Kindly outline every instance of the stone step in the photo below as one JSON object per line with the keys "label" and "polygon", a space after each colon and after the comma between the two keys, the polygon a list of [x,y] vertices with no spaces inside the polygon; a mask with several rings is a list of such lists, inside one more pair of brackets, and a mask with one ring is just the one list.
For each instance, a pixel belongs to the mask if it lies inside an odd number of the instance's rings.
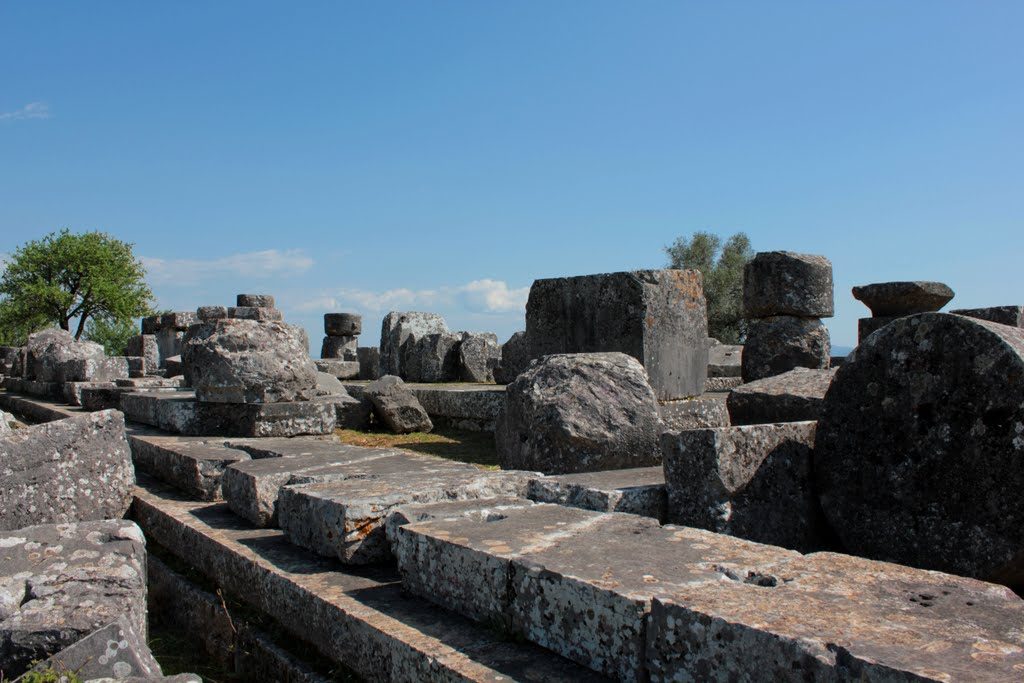
{"label": "stone step", "polygon": [[409,595],[403,589],[394,568],[361,569],[355,573],[329,559],[318,557],[291,544],[279,530],[251,528],[224,505],[188,501],[142,474],[132,513],[148,537],[233,596],[275,619],[285,631],[313,645],[324,656],[347,667],[369,680],[418,681],[594,681],[594,673],[536,646],[512,640]]}
{"label": "stone step", "polygon": [[677,400],[659,402],[658,409],[661,418],[669,429],[678,430],[719,427],[730,425],[726,401],[727,394],[709,394],[707,395]]}
{"label": "stone step", "polygon": [[68,406],[55,400],[24,396],[8,391],[1,391],[0,396],[0,408],[15,415],[25,419],[30,422],[39,423],[63,419],[82,414],[83,410],[77,407]]}
{"label": "stone step", "polygon": [[[505,402],[505,385],[467,383],[406,383],[406,388],[410,389],[427,412],[435,426],[448,427],[470,431],[494,431],[496,419]],[[344,382],[347,391],[354,397],[361,397],[363,390],[368,383],[364,381]]]}
{"label": "stone step", "polygon": [[222,482],[225,470],[230,464],[250,460],[250,455],[243,450],[227,447],[215,441],[209,441],[204,437],[184,437],[162,433],[147,433],[142,430],[130,429],[128,435],[133,461],[137,469],[148,473],[197,500],[209,501],[221,499]]}
{"label": "stone step", "polygon": [[591,510],[609,512],[620,512],[641,515],[664,521],[666,513],[666,490],[664,469],[660,466],[540,477],[529,479],[527,497],[536,502],[551,503]]}
{"label": "stone step", "polygon": [[488,517],[435,518],[396,527],[394,548],[405,587],[412,593],[484,623],[494,624],[604,674],[624,680],[861,680],[888,679],[994,681],[1019,679],[1024,667],[1024,601],[1004,587],[959,577],[831,553],[807,555],[692,528],[659,525],[651,519],[539,504]]}

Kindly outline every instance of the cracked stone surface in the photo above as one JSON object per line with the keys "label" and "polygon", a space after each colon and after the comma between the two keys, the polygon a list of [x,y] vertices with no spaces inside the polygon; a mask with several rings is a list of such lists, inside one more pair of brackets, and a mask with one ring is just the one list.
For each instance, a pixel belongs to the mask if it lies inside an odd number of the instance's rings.
{"label": "cracked stone surface", "polygon": [[730,392],[726,401],[732,426],[816,420],[821,412],[824,397],[836,373],[836,369],[820,370],[797,368],[785,373],[741,385]]}
{"label": "cracked stone surface", "polygon": [[793,316],[811,318],[832,317],[834,312],[832,263],[822,256],[784,251],[758,252],[744,268],[743,301],[745,318],[760,318],[772,316]]}
{"label": "cracked stone surface", "polygon": [[790,316],[776,316],[751,320],[742,358],[742,378],[745,383],[781,374],[798,367],[817,369],[829,368],[831,348],[829,332],[818,318],[802,318]]}

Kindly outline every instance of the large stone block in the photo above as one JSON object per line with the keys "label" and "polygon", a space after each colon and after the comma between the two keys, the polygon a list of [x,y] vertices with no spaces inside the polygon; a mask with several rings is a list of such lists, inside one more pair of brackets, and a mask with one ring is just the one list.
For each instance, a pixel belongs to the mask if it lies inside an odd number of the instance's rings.
{"label": "large stone block", "polygon": [[99,382],[112,381],[118,379],[127,379],[129,375],[129,366],[126,356],[103,356],[101,357],[75,358],[64,362],[60,373],[62,382]]}
{"label": "large stone block", "polygon": [[1024,489],[1024,329],[950,314],[926,313],[899,319],[867,338],[838,370],[825,398],[815,445],[814,469],[824,512],[846,548],[856,554],[1024,587],[1024,500],[1019,493]]}
{"label": "large stone block", "polygon": [[315,395],[317,369],[309,355],[304,333],[296,327],[279,322],[260,323],[248,320],[228,320],[198,325],[191,330],[182,355],[186,382],[196,390],[199,401],[231,403],[270,403],[308,400]]}
{"label": "large stone block", "polygon": [[24,379],[42,382],[64,382],[68,364],[74,361],[92,361],[98,363],[103,361],[105,354],[102,346],[93,342],[75,340],[69,332],[60,329],[50,328],[29,335],[26,345],[27,365]]}
{"label": "large stone block", "polygon": [[548,474],[593,471],[655,465],[661,462],[658,434],[662,426],[654,393],[639,362],[624,353],[554,354],[537,360],[506,389],[506,404],[498,418],[495,436],[498,456],[503,468],[535,470]]}
{"label": "large stone block", "polygon": [[357,352],[358,338],[353,336],[332,336],[328,335],[323,338],[320,355],[322,359],[332,359],[357,360]]}
{"label": "large stone block", "polygon": [[822,256],[783,251],[759,252],[744,268],[743,298],[745,318],[759,318],[775,316],[790,316],[816,318],[831,317],[834,313],[832,264],[828,259]]}
{"label": "large stone block", "polygon": [[858,319],[858,344],[862,343],[869,335],[893,321],[898,319],[903,316],[887,316],[883,317],[876,317],[862,318]]}
{"label": "large stone block", "polygon": [[596,511],[629,513],[664,520],[666,513],[666,497],[665,476],[662,467],[647,467],[596,472],[537,477],[530,479],[527,494],[528,499],[542,503],[550,503]]}
{"label": "large stone block", "polygon": [[122,616],[126,617],[135,632],[146,637],[146,617],[145,541],[141,531],[132,521],[106,520],[64,524],[35,525],[0,534],[0,668],[7,676],[16,676],[27,669],[33,661],[45,659]]}
{"label": "large stone block", "polygon": [[221,484],[224,472],[230,464],[249,459],[250,455],[239,449],[229,448],[220,444],[185,438],[151,435],[131,434],[129,438],[134,464],[139,470],[147,472],[198,500],[219,500],[221,496]]}
{"label": "large stone block", "polygon": [[714,377],[741,377],[743,345],[734,345],[716,344],[709,347],[708,374],[709,378]]}
{"label": "large stone block", "polygon": [[1017,306],[1000,306],[983,308],[965,309],[958,309],[949,312],[969,317],[985,320],[1015,327],[1024,327],[1024,306],[1015,305]]}
{"label": "large stone block", "polygon": [[376,417],[390,430],[396,433],[429,432],[433,426],[428,414],[413,394],[398,377],[387,375],[367,385],[362,395],[371,402]]}
{"label": "large stone block", "polygon": [[707,373],[707,318],[701,273],[693,270],[644,270],[630,272],[536,280],[531,287],[526,314],[526,334],[532,359],[551,354],[599,352],[622,352],[635,358],[643,365],[659,400],[669,400],[702,394]]}
{"label": "large stone block", "polygon": [[380,347],[381,375],[403,376],[402,361],[402,348],[410,335],[418,338],[429,334],[449,331],[441,315],[419,312],[393,312],[388,313],[383,320]]}
{"label": "large stone block", "polygon": [[811,469],[815,422],[788,423],[668,432],[661,436],[665,480],[668,496],[668,521],[806,552],[820,549],[825,541],[825,525],[818,502]]}
{"label": "large stone block", "polygon": [[192,311],[181,311],[179,312],[170,312],[162,315],[160,326],[161,330],[166,329],[174,329],[180,331],[186,331],[190,326],[200,322],[197,313]]}
{"label": "large stone block", "polygon": [[[159,367],[165,368],[167,359],[181,356],[183,352],[183,346],[186,333],[173,327],[166,327],[159,330],[156,335],[159,354]],[[204,323],[205,326],[212,323]],[[147,367],[147,371],[152,370]]]}
{"label": "large stone block", "polygon": [[731,425],[746,425],[817,420],[822,410],[823,400],[836,370],[816,370],[798,368],[782,374],[741,385],[730,392],[726,401]]}
{"label": "large stone block", "polygon": [[129,447],[125,435],[124,417],[119,411],[107,410],[15,430],[0,438],[0,460],[3,470],[3,485],[0,489],[0,529],[13,529],[36,524],[117,518],[122,517],[131,503],[131,490],[135,482]]}
{"label": "large stone block", "polygon": [[938,311],[955,296],[953,290],[943,283],[924,281],[905,281],[878,283],[853,287],[852,292],[854,298],[865,304],[875,317],[902,316],[919,313]]}
{"label": "large stone block", "polygon": [[141,325],[141,333],[144,335],[156,335],[161,328],[162,319],[162,315],[155,315],[142,318]]}
{"label": "large stone block", "polygon": [[374,380],[379,379],[381,375],[380,350],[378,347],[357,347],[357,358],[359,365],[359,374],[358,378],[361,380]]}
{"label": "large stone block", "polygon": [[829,367],[831,351],[829,332],[819,319],[777,316],[751,321],[742,357],[742,376],[745,383],[780,374],[798,367],[824,369]]}
{"label": "large stone block", "polygon": [[411,382],[450,382],[459,380],[459,370],[460,348],[463,337],[462,333],[441,332],[429,334],[419,337],[412,334],[402,346],[402,364],[403,378]]}
{"label": "large stone block", "polygon": [[362,333],[362,316],[354,313],[326,313],[324,316],[324,329],[326,334],[330,336],[335,336],[356,337]]}
{"label": "large stone block", "polygon": [[238,294],[236,297],[236,307],[250,307],[275,308],[275,300],[274,296],[266,294]]}
{"label": "large stone block", "polygon": [[721,395],[706,395],[697,397],[672,401],[659,402],[658,407],[659,414],[667,429],[678,430],[697,429],[715,427],[729,427],[730,421],[726,401]]}
{"label": "large stone block", "polygon": [[323,358],[315,361],[315,365],[321,374],[326,373],[339,380],[348,380],[358,378],[360,369],[359,361],[347,360],[343,360],[339,358]]}
{"label": "large stone block", "polygon": [[79,677],[73,680],[96,681],[150,681],[154,682],[164,680],[161,669],[141,634],[137,633],[131,623],[124,615],[109,624],[93,632],[30,669],[35,672],[73,672]]}
{"label": "large stone block", "polygon": [[238,306],[228,308],[228,318],[235,319],[253,320],[261,322],[276,321],[283,321],[283,313],[278,309],[270,307],[248,307]]}
{"label": "large stone block", "polygon": [[228,318],[229,316],[227,307],[218,305],[211,305],[207,306],[200,306],[197,310],[197,316],[200,322],[208,322]]}
{"label": "large stone block", "polygon": [[520,331],[514,333],[501,347],[501,355],[499,364],[494,371],[495,381],[501,384],[507,384],[512,382],[528,367],[530,360],[530,350],[525,331]]}
{"label": "large stone block", "polygon": [[156,335],[143,334],[145,335],[136,335],[129,340],[126,351],[128,356],[135,356],[143,358],[145,372],[155,372],[160,366],[160,349],[157,337]]}
{"label": "large stone block", "polygon": [[462,381],[479,383],[488,382],[493,382],[495,370],[501,359],[501,348],[494,333],[465,333],[459,346],[459,355],[460,377]]}

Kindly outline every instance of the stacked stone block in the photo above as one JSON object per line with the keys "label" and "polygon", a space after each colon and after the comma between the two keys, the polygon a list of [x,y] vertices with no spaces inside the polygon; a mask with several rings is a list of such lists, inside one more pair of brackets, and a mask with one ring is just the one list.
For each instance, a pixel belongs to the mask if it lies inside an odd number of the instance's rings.
{"label": "stacked stone block", "polygon": [[832,264],[826,257],[784,251],[760,252],[745,266],[743,293],[745,317],[751,322],[742,358],[742,376],[744,383],[783,373],[798,367],[820,369],[829,367],[830,351],[829,333],[820,319],[834,315]]}
{"label": "stacked stone block", "polygon": [[871,309],[873,317],[858,319],[858,345],[875,331],[897,319],[915,314],[938,311],[954,297],[954,291],[944,283],[925,281],[898,281],[872,284],[854,287],[852,291],[854,298],[862,302]]}
{"label": "stacked stone block", "polygon": [[257,322],[283,321],[283,313],[275,307],[275,301],[273,296],[264,294],[239,294],[236,298],[236,306],[227,308],[227,318],[259,321]]}
{"label": "stacked stone block", "polygon": [[324,317],[325,336],[322,343],[321,354],[321,359],[340,359],[346,361],[358,361],[358,338],[362,330],[362,316],[354,313],[326,313]]}

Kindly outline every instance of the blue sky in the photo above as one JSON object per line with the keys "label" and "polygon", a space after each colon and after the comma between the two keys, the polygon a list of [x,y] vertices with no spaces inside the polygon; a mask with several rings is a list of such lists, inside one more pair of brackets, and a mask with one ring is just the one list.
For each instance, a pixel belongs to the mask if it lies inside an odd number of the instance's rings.
{"label": "blue sky", "polygon": [[208,3],[2,3],[0,13],[0,253],[60,227],[104,230],[134,243],[147,262],[160,307],[183,309],[231,301],[241,291],[274,293],[288,318],[321,336],[320,314],[331,309],[364,313],[364,343],[376,343],[380,319],[389,309],[434,310],[445,314],[452,329],[495,330],[503,339],[522,326],[525,296],[534,278],[663,266],[662,246],[692,231],[747,232],[757,250],[786,249],[827,255],[835,266],[837,316],[830,323],[834,345],[853,345],[857,319],[869,312],[849,294],[852,285],[895,279],[936,279],[956,289],[955,307],[1024,303],[1024,82],[1024,2],[597,2]]}

